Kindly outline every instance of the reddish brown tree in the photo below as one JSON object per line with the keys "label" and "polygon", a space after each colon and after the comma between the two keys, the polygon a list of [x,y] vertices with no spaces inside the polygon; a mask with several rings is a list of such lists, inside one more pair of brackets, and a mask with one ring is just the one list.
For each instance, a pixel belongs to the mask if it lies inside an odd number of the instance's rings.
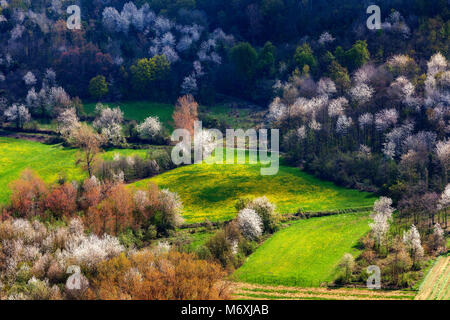
{"label": "reddish brown tree", "polygon": [[136,225],[133,218],[134,205],[131,193],[124,185],[120,184],[115,186],[110,190],[106,199],[101,202],[98,206],[89,208],[88,212],[86,216],[87,225],[90,226],[95,233],[100,234],[106,233],[113,235],[118,235],[125,230]]}
{"label": "reddish brown tree", "polygon": [[175,123],[175,127],[178,129],[187,129],[193,137],[194,131],[194,122],[198,120],[198,105],[195,101],[193,95],[186,95],[178,99],[175,111],[173,115],[173,119]]}
{"label": "reddish brown tree", "polygon": [[94,177],[85,180],[82,187],[82,192],[79,201],[80,206],[83,210],[87,211],[90,207],[94,207],[98,205],[102,199],[102,189],[100,184],[98,180]]}
{"label": "reddish brown tree", "polygon": [[135,212],[134,216],[135,224],[141,226],[149,226],[149,221],[155,214],[159,207],[159,189],[157,185],[153,183],[149,183],[147,190],[140,190],[135,192],[134,196]]}
{"label": "reddish brown tree", "polygon": [[69,217],[75,213],[77,209],[76,201],[77,199],[77,191],[70,182],[63,185],[59,186],[53,188],[49,194],[46,199],[46,209],[50,211],[54,215],[57,217]]}
{"label": "reddish brown tree", "polygon": [[30,218],[42,214],[45,207],[45,201],[48,191],[46,186],[40,177],[27,168],[21,175],[19,179],[11,183],[10,187],[12,192],[11,197],[11,211],[20,217],[25,218]]}

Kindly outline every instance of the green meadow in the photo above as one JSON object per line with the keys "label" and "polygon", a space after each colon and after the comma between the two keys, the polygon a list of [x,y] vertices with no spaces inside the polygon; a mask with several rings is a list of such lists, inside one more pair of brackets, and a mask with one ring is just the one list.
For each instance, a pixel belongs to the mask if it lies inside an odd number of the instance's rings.
{"label": "green meadow", "polygon": [[244,197],[255,198],[265,196],[272,202],[276,204],[279,213],[294,213],[301,209],[311,212],[372,206],[375,200],[373,195],[355,190],[339,187],[332,183],[320,180],[296,168],[283,165],[280,166],[278,174],[271,176],[261,176],[261,164],[208,164],[202,163],[181,167],[152,178],[134,183],[133,186],[137,188],[144,188],[150,182],[155,183],[161,188],[166,188],[179,194],[184,206],[183,216],[188,223],[203,222],[206,218],[212,221],[222,221],[230,219],[236,216],[235,204],[238,199]]}
{"label": "green meadow", "polygon": [[357,248],[358,240],[369,231],[369,213],[356,213],[354,214],[344,214],[297,221],[290,226],[276,233],[255,251],[246,261],[242,267],[235,272],[234,276],[236,280],[250,283],[291,286],[310,287],[318,287],[322,282],[332,282],[337,274],[337,266],[345,253],[350,253],[356,256],[360,253]]}
{"label": "green meadow", "polygon": [[[172,116],[174,109],[174,105],[147,101],[138,101],[136,102],[106,103],[104,104],[113,107],[120,107],[124,114],[124,118],[127,120],[135,120],[139,122],[144,121],[147,117],[152,116],[158,116],[160,120],[167,128],[171,128]],[[85,112],[89,115],[93,115],[95,110],[96,103],[88,103],[84,105]]]}
{"label": "green meadow", "polygon": [[[48,145],[31,141],[0,137],[0,203],[7,203],[10,195],[9,184],[20,176],[21,172],[28,168],[33,170],[42,177],[45,182],[50,183],[57,181],[59,177],[64,176],[69,180],[80,180],[85,179],[86,175],[81,168],[75,165],[77,149],[65,148],[60,145]],[[126,150],[110,150],[104,153],[104,158],[112,158],[116,152],[125,156],[136,154],[146,155],[146,150]]]}

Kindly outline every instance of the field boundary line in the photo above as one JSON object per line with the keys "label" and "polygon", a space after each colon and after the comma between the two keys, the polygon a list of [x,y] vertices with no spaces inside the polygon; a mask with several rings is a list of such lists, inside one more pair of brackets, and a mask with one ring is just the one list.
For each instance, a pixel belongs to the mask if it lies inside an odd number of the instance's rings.
{"label": "field boundary line", "polygon": [[[358,207],[354,208],[339,209],[332,211],[316,211],[297,213],[280,213],[281,218],[287,221],[294,221],[313,218],[323,217],[342,214],[355,213],[363,213],[372,211],[373,207]],[[207,227],[212,225],[214,227],[219,227],[222,225],[226,225],[232,222],[234,219],[222,221],[212,222],[203,222],[187,224],[184,224],[179,227],[181,229],[194,229],[202,227]]]}

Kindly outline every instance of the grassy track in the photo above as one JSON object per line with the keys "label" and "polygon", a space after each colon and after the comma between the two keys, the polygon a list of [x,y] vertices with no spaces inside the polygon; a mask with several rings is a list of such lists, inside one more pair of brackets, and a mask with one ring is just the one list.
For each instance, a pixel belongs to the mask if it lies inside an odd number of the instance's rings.
{"label": "grassy track", "polygon": [[418,300],[450,300],[450,255],[442,256],[438,258],[433,266],[429,271],[419,289],[419,292],[415,299]]}
{"label": "grassy track", "polygon": [[294,223],[289,227],[276,233],[250,256],[241,268],[237,270],[234,276],[238,280],[251,283],[305,287],[318,287],[324,282],[331,282],[336,277],[336,267],[345,253],[352,253],[355,257],[360,253],[356,246],[359,239],[369,231],[368,219],[369,213],[357,213],[355,214],[344,214],[298,221]]}
{"label": "grassy track", "polygon": [[212,221],[220,221],[231,219],[236,215],[235,204],[240,197],[247,197],[254,198],[266,195],[270,201],[276,204],[279,213],[295,213],[300,208],[306,211],[321,211],[372,206],[376,198],[371,194],[339,187],[330,182],[320,180],[295,168],[281,165],[278,174],[271,176],[261,176],[261,164],[235,164],[231,165],[221,164],[215,164],[211,165],[203,163],[182,167],[152,178],[138,182],[132,185],[138,188],[144,188],[150,181],[157,184],[162,188],[167,188],[178,193],[184,205],[184,217],[188,223],[202,222],[207,218]]}
{"label": "grassy track", "polygon": [[337,289],[321,288],[304,288],[277,286],[266,286],[243,283],[233,283],[232,287],[234,299],[245,300],[304,300],[412,300],[414,296],[413,292],[403,291],[384,291],[353,288],[341,288]]}
{"label": "grassy track", "polygon": [[[35,171],[48,183],[55,182],[61,175],[66,176],[68,180],[80,180],[84,178],[85,174],[79,167],[75,166],[75,161],[77,150],[73,149],[65,148],[59,145],[47,145],[37,142],[0,137],[0,203],[7,203],[8,201],[10,192],[9,187],[10,182],[18,178],[23,170],[29,168]],[[145,155],[146,150],[110,150],[104,154],[104,158],[112,158],[115,153],[119,153],[124,155],[139,154]]]}

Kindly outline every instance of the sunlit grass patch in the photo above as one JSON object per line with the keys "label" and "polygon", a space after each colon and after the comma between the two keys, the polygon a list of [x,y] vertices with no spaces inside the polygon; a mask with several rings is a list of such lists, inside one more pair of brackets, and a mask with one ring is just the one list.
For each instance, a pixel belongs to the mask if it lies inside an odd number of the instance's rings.
{"label": "sunlit grass patch", "polygon": [[[60,145],[48,145],[32,141],[7,138],[0,138],[0,203],[8,203],[10,193],[9,184],[19,177],[22,171],[28,168],[37,172],[43,179],[46,183],[53,183],[57,181],[59,177],[65,177],[68,181],[85,179],[86,174],[80,167],[75,165],[76,157],[78,150],[64,147]],[[102,155],[106,158],[112,159],[115,153],[127,156],[135,154],[145,156],[148,150],[110,149]]]}
{"label": "sunlit grass patch", "polygon": [[236,215],[235,204],[238,199],[242,197],[256,198],[262,196],[267,196],[269,200],[277,205],[277,210],[281,213],[295,213],[300,207],[305,211],[322,211],[371,206],[376,199],[373,195],[355,190],[345,189],[328,182],[322,181],[296,168],[281,165],[278,174],[271,176],[261,176],[261,164],[203,164],[185,166],[152,178],[138,182],[132,185],[138,188],[143,188],[150,182],[156,183],[161,188],[167,188],[178,193],[183,201],[184,207],[183,215],[187,222],[202,222],[207,218],[212,221],[221,221],[231,219]]}
{"label": "sunlit grass patch", "polygon": [[356,213],[354,214],[344,214],[298,221],[294,222],[291,226],[276,233],[251,255],[240,269],[234,275],[237,280],[251,283],[307,287],[318,287],[324,282],[330,282],[334,280],[336,275],[336,268],[345,253],[350,253],[356,256],[360,253],[356,246],[360,238],[369,231],[369,213]]}
{"label": "sunlit grass patch", "polygon": [[[169,104],[159,103],[148,101],[138,101],[134,102],[106,103],[104,104],[113,107],[120,107],[124,114],[124,118],[127,120],[135,120],[139,122],[144,121],[147,117],[152,116],[158,116],[162,123],[168,128],[172,128],[171,124],[172,120],[172,115],[174,111],[174,105]],[[85,112],[90,115],[94,114],[96,103],[89,103],[84,105]]]}

